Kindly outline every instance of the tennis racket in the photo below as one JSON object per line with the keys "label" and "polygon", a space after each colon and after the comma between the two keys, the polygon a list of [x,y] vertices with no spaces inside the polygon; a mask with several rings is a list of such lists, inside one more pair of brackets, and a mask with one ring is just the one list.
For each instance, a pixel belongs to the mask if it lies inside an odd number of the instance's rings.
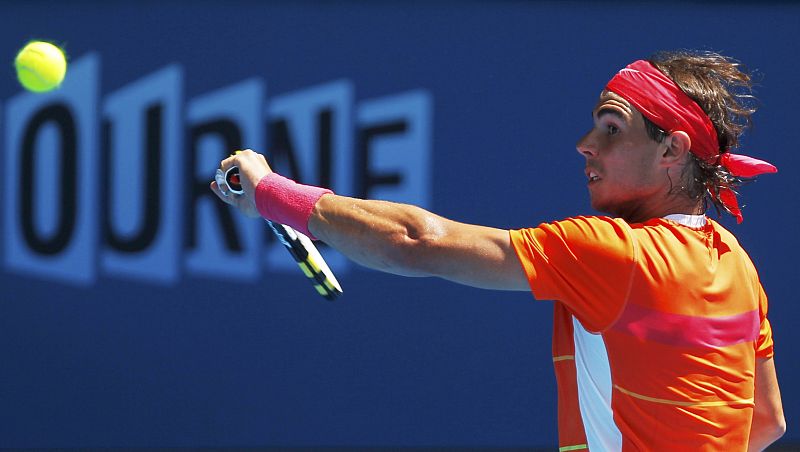
{"label": "tennis racket", "polygon": [[[326,299],[333,300],[344,292],[333,273],[311,240],[305,235],[286,225],[266,220],[267,223],[279,240],[287,249],[305,275],[310,279],[317,292]],[[244,194],[240,181],[239,168],[235,166],[230,168],[224,173],[218,168],[215,177],[218,186],[225,185],[233,195],[238,196]]]}

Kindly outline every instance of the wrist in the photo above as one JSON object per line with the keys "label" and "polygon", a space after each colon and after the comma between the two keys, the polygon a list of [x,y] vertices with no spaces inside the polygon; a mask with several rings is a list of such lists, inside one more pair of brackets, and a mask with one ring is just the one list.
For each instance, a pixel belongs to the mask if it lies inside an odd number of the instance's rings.
{"label": "wrist", "polygon": [[272,172],[263,177],[255,188],[255,202],[257,210],[262,217],[268,220],[286,225],[306,235],[312,239],[317,240],[308,230],[308,221],[319,198],[326,194],[332,194],[332,190],[314,186],[299,184],[276,173]]}

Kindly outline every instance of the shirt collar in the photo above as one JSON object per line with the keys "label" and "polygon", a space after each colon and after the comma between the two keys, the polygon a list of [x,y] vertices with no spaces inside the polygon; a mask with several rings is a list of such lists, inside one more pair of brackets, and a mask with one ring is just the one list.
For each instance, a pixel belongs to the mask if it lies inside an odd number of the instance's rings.
{"label": "shirt collar", "polygon": [[698,215],[680,214],[669,214],[663,218],[680,224],[692,228],[701,228],[707,224],[707,217],[703,214]]}

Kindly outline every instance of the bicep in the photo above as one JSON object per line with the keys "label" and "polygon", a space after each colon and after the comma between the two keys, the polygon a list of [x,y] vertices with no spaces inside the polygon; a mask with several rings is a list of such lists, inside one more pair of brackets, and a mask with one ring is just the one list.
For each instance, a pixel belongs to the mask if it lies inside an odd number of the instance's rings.
{"label": "bicep", "polygon": [[428,272],[448,280],[475,287],[490,289],[530,291],[526,276],[512,244],[508,230],[455,222],[441,218],[441,232],[434,235],[422,245],[424,258],[430,266]]}

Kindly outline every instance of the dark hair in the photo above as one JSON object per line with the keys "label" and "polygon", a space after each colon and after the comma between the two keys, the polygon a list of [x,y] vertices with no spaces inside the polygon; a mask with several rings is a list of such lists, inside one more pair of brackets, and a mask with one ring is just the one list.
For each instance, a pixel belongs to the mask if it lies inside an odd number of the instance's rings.
{"label": "dark hair", "polygon": [[[672,51],[657,53],[648,60],[672,80],[705,111],[716,129],[720,154],[730,151],[738,146],[742,135],[747,128],[751,126],[751,117],[755,110],[755,99],[752,93],[752,78],[737,61],[714,52]],[[707,163],[691,153],[691,161],[682,176],[686,193],[694,199],[703,198],[705,209],[711,204],[715,205],[718,212],[728,210],[719,200],[720,190],[726,188],[736,191],[747,180],[733,175],[725,168],[715,162]],[[645,123],[649,137],[660,143],[667,136],[666,132],[645,118]]]}

